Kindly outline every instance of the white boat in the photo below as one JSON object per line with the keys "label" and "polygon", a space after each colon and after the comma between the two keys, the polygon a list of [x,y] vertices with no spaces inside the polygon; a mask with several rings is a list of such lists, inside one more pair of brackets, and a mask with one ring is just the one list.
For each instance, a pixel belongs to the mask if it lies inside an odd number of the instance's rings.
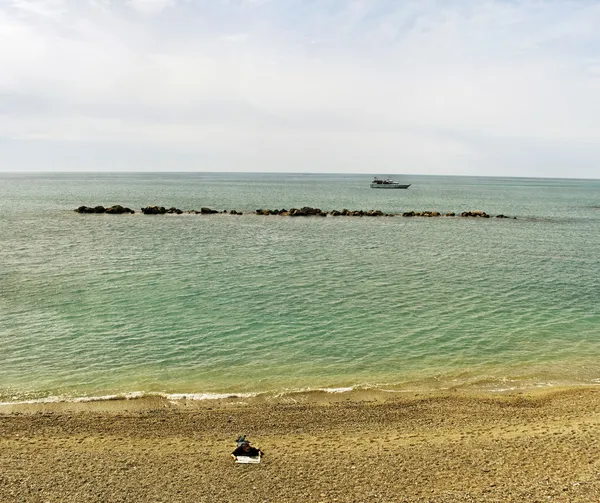
{"label": "white boat", "polygon": [[371,188],[386,189],[406,189],[412,184],[401,184],[390,179],[380,179],[375,177],[370,186]]}

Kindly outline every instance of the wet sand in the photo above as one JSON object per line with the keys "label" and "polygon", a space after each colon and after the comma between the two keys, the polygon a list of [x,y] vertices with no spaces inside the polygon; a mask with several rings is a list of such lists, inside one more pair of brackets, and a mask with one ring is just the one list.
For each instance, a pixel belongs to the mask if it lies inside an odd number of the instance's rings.
{"label": "wet sand", "polygon": [[[444,395],[394,395],[381,393],[303,394],[272,400],[262,398],[196,402],[147,399],[75,404],[0,406],[0,502],[249,502],[426,502],[542,502],[600,502],[600,389],[572,389],[543,394],[464,395],[449,392]],[[235,465],[230,457],[238,434],[245,434],[267,454],[260,465]]]}

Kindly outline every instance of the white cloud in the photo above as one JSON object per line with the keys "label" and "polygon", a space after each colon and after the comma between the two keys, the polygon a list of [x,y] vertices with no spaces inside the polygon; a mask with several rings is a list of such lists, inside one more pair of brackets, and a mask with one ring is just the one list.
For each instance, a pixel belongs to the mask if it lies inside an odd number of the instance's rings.
{"label": "white cloud", "polygon": [[127,0],[127,4],[132,8],[142,13],[147,14],[156,14],[166,9],[174,4],[174,0]]}
{"label": "white cloud", "polygon": [[45,18],[58,19],[66,12],[67,7],[66,0],[7,0],[7,7],[24,14],[28,14],[38,16]]}
{"label": "white cloud", "polygon": [[225,34],[220,36],[220,40],[231,42],[244,42],[248,40],[248,34],[246,33],[233,33],[231,34]]}
{"label": "white cloud", "polygon": [[[445,2],[341,1],[324,8],[320,3],[290,2],[175,2],[164,0],[102,0],[60,1],[10,0],[0,12],[0,142],[28,142],[41,148],[52,141],[54,151],[88,143],[115,150],[130,142],[173,153],[186,150],[194,167],[209,152],[215,166],[253,166],[259,169],[325,169],[329,171],[392,170],[400,165],[413,172],[464,173],[507,174],[544,175],[557,154],[580,161],[582,168],[553,166],[553,175],[599,176],[591,170],[600,160],[600,116],[598,59],[600,7],[593,3],[470,1],[452,5]],[[130,10],[152,15],[136,16]]]}

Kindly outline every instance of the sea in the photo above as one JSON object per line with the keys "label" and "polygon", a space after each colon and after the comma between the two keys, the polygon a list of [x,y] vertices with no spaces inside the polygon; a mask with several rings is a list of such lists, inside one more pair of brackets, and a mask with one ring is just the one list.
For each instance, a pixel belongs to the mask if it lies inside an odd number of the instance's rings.
{"label": "sea", "polygon": [[[460,390],[489,392],[600,384],[600,180],[388,175],[412,186],[407,190],[371,190],[369,174],[186,173],[0,173],[0,403],[97,400],[157,395],[171,398],[206,399],[230,396],[277,396],[315,390],[334,392],[363,389],[397,392]],[[328,211],[377,209],[387,213],[428,210],[441,212],[486,211],[492,218],[438,217],[296,217],[255,215],[257,209],[288,209],[308,206]],[[203,207],[244,213],[143,215],[139,210],[149,204],[195,211]],[[136,214],[79,214],[76,207],[118,204],[132,208]]]}

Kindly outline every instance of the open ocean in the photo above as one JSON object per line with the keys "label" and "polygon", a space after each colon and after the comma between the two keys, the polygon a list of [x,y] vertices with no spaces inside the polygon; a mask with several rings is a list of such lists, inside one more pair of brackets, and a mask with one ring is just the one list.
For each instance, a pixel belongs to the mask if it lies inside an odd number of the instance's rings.
{"label": "open ocean", "polygon": [[[371,175],[165,173],[121,174],[0,174],[0,402],[89,399],[95,397],[160,394],[198,398],[227,394],[282,393],[299,390],[365,388],[407,391],[457,388],[491,391],[537,387],[600,384],[600,180],[391,176],[412,186],[407,190],[370,190]],[[324,210],[441,211],[483,210],[492,215],[507,214],[518,219],[342,217],[293,217],[246,215],[144,215],[138,210],[147,204],[198,210],[202,207],[242,211],[310,206]],[[76,207],[117,204],[136,209],[136,215],[77,214]]]}

